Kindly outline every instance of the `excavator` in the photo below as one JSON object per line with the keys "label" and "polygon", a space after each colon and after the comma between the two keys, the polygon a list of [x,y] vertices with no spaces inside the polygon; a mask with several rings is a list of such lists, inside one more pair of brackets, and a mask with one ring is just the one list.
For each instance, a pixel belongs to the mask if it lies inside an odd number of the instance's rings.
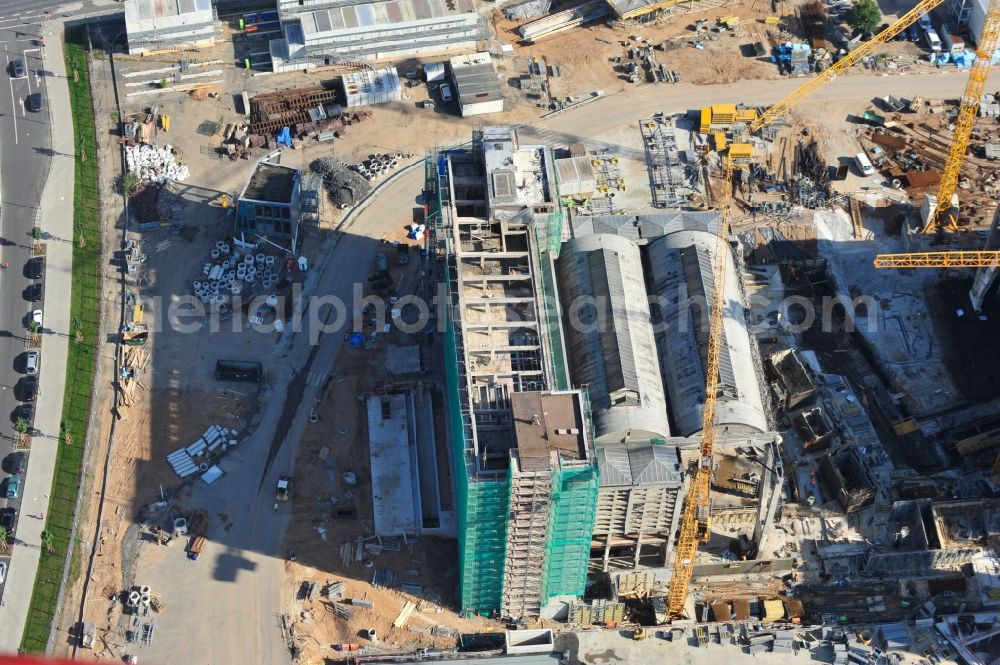
{"label": "excavator", "polygon": [[[686,603],[699,543],[708,540],[711,529],[711,481],[714,467],[713,454],[716,441],[716,406],[719,390],[719,369],[724,306],[725,261],[730,225],[730,213],[735,165],[731,158],[723,161],[723,181],[718,206],[721,213],[717,229],[713,278],[714,290],[710,305],[709,330],[706,358],[706,388],[702,419],[702,438],[693,478],[683,511],[667,602],[670,620],[685,618]],[[955,124],[954,135],[938,191],[936,207],[927,218],[924,233],[933,233],[942,228],[955,228],[955,220],[950,206],[957,186],[961,164],[966,152],[1000,30],[1000,0],[991,0],[977,48],[977,59],[971,70]],[[863,43],[825,70],[806,82],[746,125],[746,132],[755,133],[787,113],[797,105],[898,35],[945,0],[922,0],[900,18],[870,40]],[[990,260],[985,265],[997,265],[999,252],[964,253],[947,259],[925,255],[914,255],[907,260],[915,265],[921,262],[952,260],[981,261]],[[876,267],[894,267],[886,256],[908,256],[904,255],[883,255],[876,259]]]}

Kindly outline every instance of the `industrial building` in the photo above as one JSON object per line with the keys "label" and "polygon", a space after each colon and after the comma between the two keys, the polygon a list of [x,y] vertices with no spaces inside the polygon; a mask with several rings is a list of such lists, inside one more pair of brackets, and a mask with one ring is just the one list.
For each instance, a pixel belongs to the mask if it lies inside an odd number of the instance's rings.
{"label": "industrial building", "polygon": [[471,54],[456,56],[450,59],[451,74],[462,117],[502,112],[504,108],[504,99],[495,67],[488,51]]}
{"label": "industrial building", "polygon": [[236,233],[249,235],[253,238],[265,236],[272,240],[285,240],[293,251],[298,247],[300,213],[301,174],[297,168],[279,164],[280,152],[265,157],[260,160],[237,199],[236,210]]}
{"label": "industrial building", "polygon": [[[575,217],[571,229],[562,214],[557,163],[548,147],[522,144],[513,127],[486,127],[474,133],[471,146],[432,153],[426,176],[432,237],[442,259],[435,271],[451,292],[444,346],[450,433],[455,458],[462,609],[478,612],[495,611],[506,617],[549,616],[580,597],[588,570],[615,578],[621,593],[644,593],[666,579],[701,428],[700,393],[692,387],[704,378],[702,350],[706,332],[701,321],[686,322],[688,294],[709,297],[717,213],[668,213],[643,217]],[[732,306],[727,313],[723,390],[718,448],[735,459],[725,482],[734,499],[720,502],[720,511],[745,513],[745,539],[763,539],[778,504],[784,476],[763,393],[763,370],[743,315],[741,283],[731,256],[726,257]],[[604,615],[572,603],[577,613]]]}
{"label": "industrial building", "polygon": [[213,45],[216,37],[218,19],[215,7],[211,0],[125,0],[125,19],[129,53],[133,55],[145,55],[158,52],[206,47]]}
{"label": "industrial building", "polygon": [[477,40],[489,38],[489,25],[477,14],[474,0],[393,0],[363,4],[345,0],[325,0],[299,3],[279,0],[278,6],[281,23],[282,36],[268,42],[273,71],[278,72],[345,63],[365,63],[375,61],[393,61],[408,57],[438,53],[475,51]]}
{"label": "industrial building", "polygon": [[639,247],[626,238],[608,234],[596,234],[573,239],[563,245],[556,266],[573,384],[588,386],[593,410],[597,444],[604,444],[667,438],[671,434],[667,417],[667,405],[659,368],[648,361],[657,354],[647,300]]}

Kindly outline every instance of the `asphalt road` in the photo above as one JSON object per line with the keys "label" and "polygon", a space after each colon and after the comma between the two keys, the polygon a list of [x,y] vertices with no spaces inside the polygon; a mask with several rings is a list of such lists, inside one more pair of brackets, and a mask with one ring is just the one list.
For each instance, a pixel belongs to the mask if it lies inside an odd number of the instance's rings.
{"label": "asphalt road", "polygon": [[[26,322],[33,305],[24,299],[24,291],[29,285],[24,269],[30,255],[31,235],[50,158],[49,151],[50,140],[48,112],[29,113],[24,103],[29,94],[44,91],[44,80],[37,72],[43,68],[40,48],[32,42],[39,35],[40,21],[27,25],[17,18],[9,18],[9,9],[5,6],[6,17],[0,17],[0,63],[4,71],[0,73],[0,220],[0,260],[7,262],[8,268],[0,274],[0,457],[12,451],[13,423],[20,405],[18,383],[25,376],[17,370],[24,366]],[[20,59],[28,76],[18,79],[10,78],[10,62]],[[2,507],[20,508],[20,499],[10,501],[1,499]],[[4,495],[8,475],[2,472]],[[7,575],[16,575],[17,571],[9,570]],[[19,515],[19,524],[26,515]]]}

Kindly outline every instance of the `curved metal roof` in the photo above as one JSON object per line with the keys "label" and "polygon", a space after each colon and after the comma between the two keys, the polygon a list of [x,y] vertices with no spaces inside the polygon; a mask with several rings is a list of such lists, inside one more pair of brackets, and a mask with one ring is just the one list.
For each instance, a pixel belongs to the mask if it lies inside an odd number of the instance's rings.
{"label": "curved metal roof", "polygon": [[573,385],[587,386],[593,411],[597,443],[605,443],[664,438],[670,435],[663,384],[658,368],[652,360],[656,355],[639,248],[628,239],[608,234],[597,234],[571,240],[563,245],[556,267]]}

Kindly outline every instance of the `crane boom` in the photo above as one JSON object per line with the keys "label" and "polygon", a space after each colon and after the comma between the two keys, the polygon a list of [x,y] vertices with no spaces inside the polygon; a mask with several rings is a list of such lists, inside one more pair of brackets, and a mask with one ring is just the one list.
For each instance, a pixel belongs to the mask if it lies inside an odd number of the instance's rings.
{"label": "crane boom", "polygon": [[[706,382],[705,402],[702,414],[702,437],[697,470],[684,507],[668,595],[668,613],[671,620],[683,617],[699,541],[703,537],[707,538],[710,525],[710,496],[714,446],[716,441],[715,420],[723,319],[726,256],[734,164],[727,158],[724,169],[723,191],[717,206],[721,212],[716,239],[716,252],[713,267],[713,291],[711,303],[705,378]],[[746,127],[751,132],[756,132],[788,112],[798,104],[917,21],[922,16],[941,4],[945,0],[922,0],[891,25],[867,42],[861,44],[823,72],[806,82],[780,101],[769,108]],[[1000,0],[991,0],[987,24],[993,31],[992,44],[996,41],[997,17]],[[980,82],[979,95],[983,91]],[[988,56],[985,60],[988,69]]]}
{"label": "crane boom", "polygon": [[1000,30],[1000,0],[991,0],[985,18],[981,34],[977,46],[976,60],[972,66],[966,88],[961,100],[950,149],[943,171],[937,194],[937,208],[929,217],[923,231],[928,234],[944,225],[955,226],[957,221],[950,214],[952,198],[956,190],[961,168],[968,146],[989,72],[992,57]]}
{"label": "crane boom", "polygon": [[891,254],[878,254],[874,260],[874,268],[971,268],[1000,266],[1000,250],[988,250],[984,251],[950,251],[915,253]]}

